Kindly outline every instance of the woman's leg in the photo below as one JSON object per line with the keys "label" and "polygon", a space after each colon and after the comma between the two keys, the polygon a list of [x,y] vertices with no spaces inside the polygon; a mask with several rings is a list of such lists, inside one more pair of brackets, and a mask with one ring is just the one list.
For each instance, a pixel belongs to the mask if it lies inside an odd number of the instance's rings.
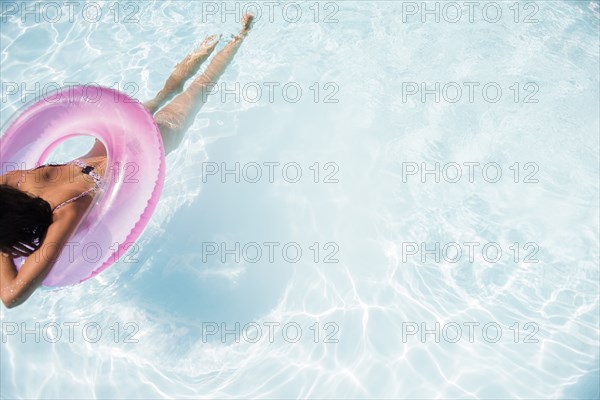
{"label": "woman's leg", "polygon": [[230,63],[247,34],[250,28],[254,17],[251,15],[245,15],[243,21],[243,27],[239,34],[232,39],[222,50],[215,55],[202,75],[196,78],[185,91],[177,96],[167,105],[163,108],[155,115],[155,119],[160,129],[163,139],[166,154],[175,149],[180,143],[187,128],[192,124],[197,113],[206,101],[209,94],[229,63]]}
{"label": "woman's leg", "polygon": [[202,63],[211,55],[219,40],[220,36],[213,35],[208,37],[204,40],[196,51],[188,55],[179,63],[176,66],[163,87],[153,99],[143,105],[153,114],[167,101],[183,90],[184,83],[192,76],[195,75]]}
{"label": "woman's leg", "polygon": [[[167,101],[182,91],[184,83],[197,72],[202,63],[210,56],[217,44],[220,38],[212,35],[204,39],[196,51],[188,55],[179,63],[176,66],[163,87],[155,97],[155,98],[143,104],[149,112],[153,114]],[[82,159],[107,155],[105,147],[100,141],[96,139],[92,148],[84,155],[78,158]]]}

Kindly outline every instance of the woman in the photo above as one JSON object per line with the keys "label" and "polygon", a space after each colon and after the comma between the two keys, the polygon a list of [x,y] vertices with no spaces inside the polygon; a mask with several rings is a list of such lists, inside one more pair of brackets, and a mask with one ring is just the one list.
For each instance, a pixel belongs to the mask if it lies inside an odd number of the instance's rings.
{"label": "woman", "polygon": [[[83,157],[62,165],[44,165],[32,170],[17,170],[0,176],[0,297],[5,306],[11,308],[24,302],[44,280],[91,202],[94,194],[101,185],[106,165],[106,153],[103,145],[97,140],[92,149]],[[245,15],[242,22],[244,27],[211,61],[203,74],[196,78],[186,90],[182,92],[184,83],[197,72],[200,66],[212,53],[218,42],[214,35],[205,39],[198,49],[178,64],[156,97],[143,105],[153,114],[161,133],[167,154],[178,146],[185,132],[206,100],[208,94],[234,56],[251,27],[253,16]],[[13,259],[22,256],[28,257],[18,272]],[[173,98],[163,109],[163,104]]]}

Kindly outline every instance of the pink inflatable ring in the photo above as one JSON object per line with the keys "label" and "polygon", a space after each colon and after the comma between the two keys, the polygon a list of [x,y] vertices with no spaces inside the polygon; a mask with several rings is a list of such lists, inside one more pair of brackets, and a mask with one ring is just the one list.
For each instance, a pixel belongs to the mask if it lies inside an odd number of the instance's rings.
{"label": "pink inflatable ring", "polygon": [[[72,285],[93,277],[117,261],[133,246],[152,216],[163,187],[165,168],[164,150],[160,132],[151,114],[137,101],[115,90],[94,86],[78,86],[64,88],[30,105],[20,114],[8,121],[0,140],[1,174],[17,169],[29,169],[41,165],[55,147],[60,143],[73,136],[90,135],[101,141],[107,151],[107,166],[102,188],[95,196],[92,204],[42,285],[51,287]],[[16,265],[20,267],[23,260],[15,260]]]}

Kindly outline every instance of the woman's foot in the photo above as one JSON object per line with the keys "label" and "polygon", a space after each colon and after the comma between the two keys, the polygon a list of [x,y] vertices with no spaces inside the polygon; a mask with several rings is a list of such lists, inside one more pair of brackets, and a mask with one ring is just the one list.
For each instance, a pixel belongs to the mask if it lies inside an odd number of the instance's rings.
{"label": "woman's foot", "polygon": [[200,45],[197,51],[192,54],[206,54],[206,53],[210,54],[218,43],[222,35],[218,35],[214,34],[216,35],[211,35],[204,39],[202,43]]}
{"label": "woman's foot", "polygon": [[254,15],[248,13],[243,16],[242,21],[242,29],[238,35],[237,37],[244,37],[249,31],[252,27],[255,19]]}
{"label": "woman's foot", "polygon": [[248,31],[251,29],[254,22],[255,16],[251,14],[248,13],[243,16],[242,23],[243,27],[242,31]]}

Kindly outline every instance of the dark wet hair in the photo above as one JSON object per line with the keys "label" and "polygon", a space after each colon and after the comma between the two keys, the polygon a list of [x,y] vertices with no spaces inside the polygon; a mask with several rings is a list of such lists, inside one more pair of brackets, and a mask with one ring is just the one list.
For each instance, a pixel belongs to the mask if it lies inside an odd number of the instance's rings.
{"label": "dark wet hair", "polygon": [[48,202],[41,198],[32,196],[20,190],[7,185],[0,184],[0,251],[9,254],[14,255],[18,254],[18,250],[15,246],[25,247],[29,249],[28,253],[30,254],[39,247],[45,237],[49,227],[52,223],[53,219],[51,206]]}

